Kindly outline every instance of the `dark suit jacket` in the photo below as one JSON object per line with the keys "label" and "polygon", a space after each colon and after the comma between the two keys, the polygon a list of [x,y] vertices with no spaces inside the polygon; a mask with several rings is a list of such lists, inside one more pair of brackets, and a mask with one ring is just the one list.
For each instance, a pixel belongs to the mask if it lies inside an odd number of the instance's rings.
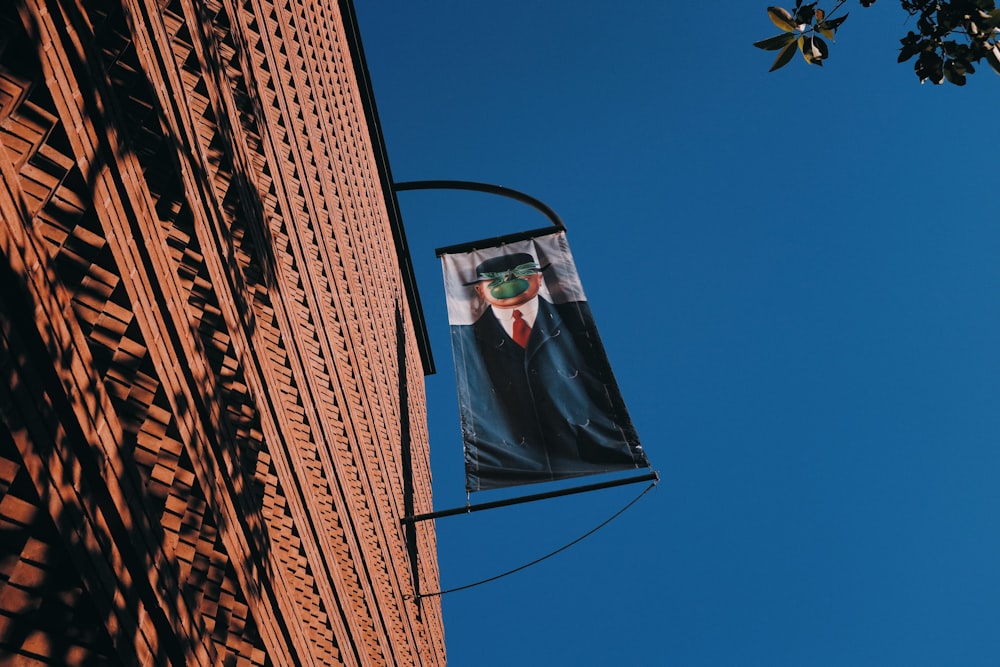
{"label": "dark suit jacket", "polygon": [[648,466],[610,368],[586,301],[553,305],[540,297],[538,311],[527,347],[523,349],[510,338],[489,309],[473,325],[451,326],[458,379],[458,389],[466,454],[467,488],[477,490]]}

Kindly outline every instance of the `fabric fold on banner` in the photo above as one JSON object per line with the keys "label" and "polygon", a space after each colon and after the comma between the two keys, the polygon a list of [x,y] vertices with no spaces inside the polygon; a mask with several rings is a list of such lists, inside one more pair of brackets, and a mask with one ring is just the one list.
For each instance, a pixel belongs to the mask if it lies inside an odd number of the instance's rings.
{"label": "fabric fold on banner", "polygon": [[465,457],[467,491],[477,491],[648,467],[648,463],[614,377],[573,262],[564,231],[557,228],[535,237],[493,247],[441,254],[455,364]]}

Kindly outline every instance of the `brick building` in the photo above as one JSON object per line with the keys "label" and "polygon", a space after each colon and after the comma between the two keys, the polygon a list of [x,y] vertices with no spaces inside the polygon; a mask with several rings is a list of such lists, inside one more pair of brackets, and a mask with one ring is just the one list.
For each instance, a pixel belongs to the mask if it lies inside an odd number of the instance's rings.
{"label": "brick building", "polygon": [[0,3],[0,459],[0,664],[109,665],[443,665],[445,656],[440,605],[418,593],[438,587],[431,522],[401,528],[400,517],[432,508],[422,376],[433,368],[351,3],[308,0],[6,0]]}

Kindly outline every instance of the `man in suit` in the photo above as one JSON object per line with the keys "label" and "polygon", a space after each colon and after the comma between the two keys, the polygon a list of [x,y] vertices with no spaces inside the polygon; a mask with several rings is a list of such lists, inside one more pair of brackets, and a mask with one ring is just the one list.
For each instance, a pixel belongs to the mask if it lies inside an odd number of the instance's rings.
{"label": "man in suit", "polygon": [[648,466],[613,376],[586,300],[554,304],[539,296],[544,270],[528,252],[494,256],[478,264],[475,279],[468,283],[487,307],[474,325],[452,325],[453,342],[459,369],[459,392],[466,449],[467,486],[471,491]]}

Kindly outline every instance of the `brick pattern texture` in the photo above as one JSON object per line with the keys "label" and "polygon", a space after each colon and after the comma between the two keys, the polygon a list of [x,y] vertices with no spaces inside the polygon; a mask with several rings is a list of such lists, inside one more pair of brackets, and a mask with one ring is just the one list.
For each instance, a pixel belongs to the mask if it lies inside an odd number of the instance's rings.
{"label": "brick pattern texture", "polygon": [[404,533],[400,517],[431,510],[430,480],[419,329],[407,287],[370,108],[366,108],[347,0],[12,0],[0,4],[0,450],[0,663],[63,665],[444,665],[445,655],[440,604],[418,593],[439,588],[433,527],[426,522]]}

